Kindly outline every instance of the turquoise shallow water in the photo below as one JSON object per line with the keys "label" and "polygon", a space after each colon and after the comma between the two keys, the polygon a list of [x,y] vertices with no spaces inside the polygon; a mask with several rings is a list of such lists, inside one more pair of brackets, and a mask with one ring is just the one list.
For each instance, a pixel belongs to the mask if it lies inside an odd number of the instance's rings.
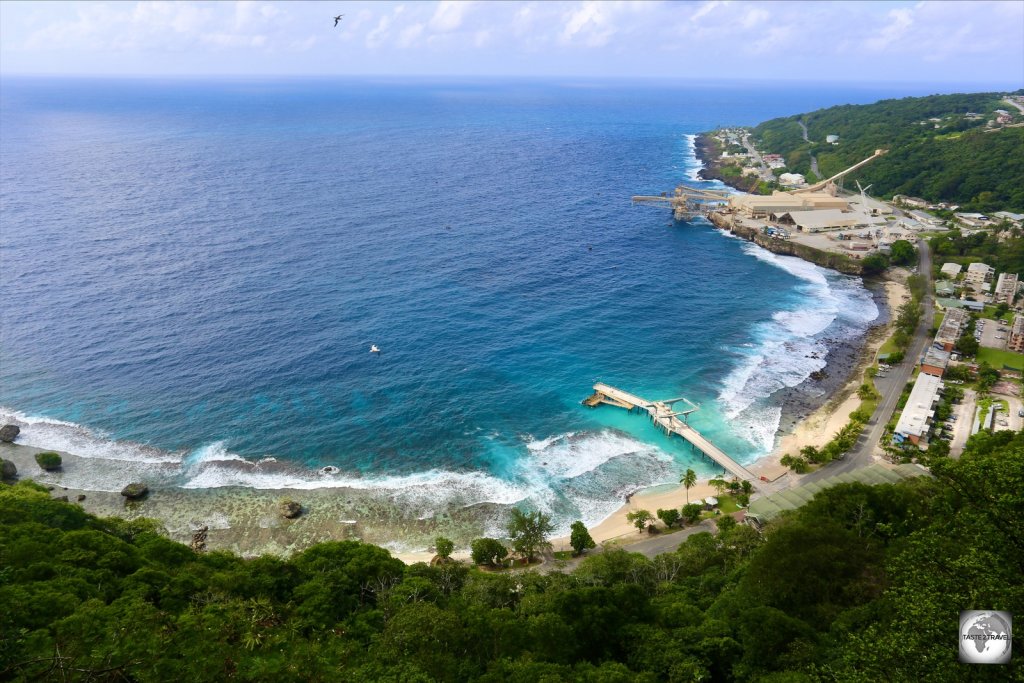
{"label": "turquoise shallow water", "polygon": [[6,80],[0,96],[0,205],[1,213],[0,406],[24,426],[22,441],[94,457],[97,466],[68,484],[114,490],[135,477],[174,486],[357,487],[390,492],[420,509],[477,502],[531,503],[557,512],[559,520],[598,520],[635,488],[675,480],[686,465],[710,472],[681,442],[668,440],[642,419],[613,409],[586,409],[579,404],[598,379],[653,398],[685,395],[702,405],[692,423],[738,460],[750,461],[769,449],[779,422],[778,389],[798,384],[824,363],[826,339],[858,336],[879,313],[859,281],[764,252],[699,224],[675,224],[664,211],[629,204],[630,194],[666,192],[696,169],[691,134],[724,122],[741,124],[843,101],[870,101],[884,93],[817,88],[627,87],[613,84],[305,82],[249,81],[181,82]]}

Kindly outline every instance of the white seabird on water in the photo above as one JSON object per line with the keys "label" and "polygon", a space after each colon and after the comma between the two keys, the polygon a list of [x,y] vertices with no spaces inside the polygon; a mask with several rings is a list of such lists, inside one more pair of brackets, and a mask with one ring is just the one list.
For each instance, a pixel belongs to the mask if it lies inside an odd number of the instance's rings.
{"label": "white seabird on water", "polygon": [[371,345],[370,352],[373,353],[380,353],[380,349],[375,345]]}

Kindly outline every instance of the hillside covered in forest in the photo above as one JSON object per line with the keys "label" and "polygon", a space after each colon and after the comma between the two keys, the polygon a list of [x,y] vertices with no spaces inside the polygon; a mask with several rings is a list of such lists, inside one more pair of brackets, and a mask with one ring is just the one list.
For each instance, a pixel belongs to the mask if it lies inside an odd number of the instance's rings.
{"label": "hillside covered in forest", "polygon": [[[872,194],[888,198],[896,194],[915,196],[934,202],[956,203],[967,209],[982,211],[1012,210],[1024,212],[1024,124],[1024,114],[1004,99],[1005,93],[976,93],[893,99],[866,105],[844,105],[764,122],[753,129],[753,136],[762,152],[784,155],[787,171],[803,174],[812,182],[812,156],[817,159],[821,179],[832,175],[867,157],[880,148],[889,152],[845,179],[850,187],[854,179],[873,185]],[[828,136],[839,136],[834,145]],[[806,126],[806,140],[800,123]]]}
{"label": "hillside covered in forest", "polygon": [[1002,667],[958,664],[958,611],[966,609],[1024,610],[1024,433],[982,432],[972,438],[961,459],[938,458],[931,463],[933,474],[896,485],[843,484],[822,491],[804,507],[773,521],[762,534],[729,518],[721,521],[717,532],[692,535],[675,551],[651,559],[616,548],[593,554],[572,573],[488,572],[457,562],[406,566],[381,548],[352,541],[322,543],[293,556],[244,559],[226,552],[198,552],[165,538],[153,523],[96,518],[29,481],[0,488],[0,679],[83,681],[502,681],[682,682],[687,681],[975,681],[1022,680],[1021,657]]}

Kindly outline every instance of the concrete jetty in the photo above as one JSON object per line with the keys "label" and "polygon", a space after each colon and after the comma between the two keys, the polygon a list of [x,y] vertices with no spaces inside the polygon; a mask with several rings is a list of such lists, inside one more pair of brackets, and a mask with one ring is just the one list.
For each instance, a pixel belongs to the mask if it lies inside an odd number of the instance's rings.
{"label": "concrete jetty", "polygon": [[[593,385],[594,394],[583,401],[584,405],[592,407],[602,404],[607,404],[633,411],[643,411],[649,414],[653,422],[668,434],[680,436],[724,469],[741,480],[748,480],[757,488],[760,481],[757,476],[736,462],[685,421],[688,416],[700,407],[683,397],[660,401],[650,401],[612,386],[599,382]],[[677,411],[673,406],[681,402],[686,403],[690,408]]]}

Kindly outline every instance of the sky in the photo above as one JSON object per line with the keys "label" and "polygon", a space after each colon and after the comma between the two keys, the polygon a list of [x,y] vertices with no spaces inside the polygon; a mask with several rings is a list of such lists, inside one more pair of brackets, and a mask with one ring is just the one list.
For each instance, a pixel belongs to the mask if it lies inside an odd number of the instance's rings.
{"label": "sky", "polygon": [[[974,83],[1016,89],[1024,86],[1024,1],[918,2],[609,1],[523,2],[342,2],[186,1],[20,2],[0,1],[0,74],[188,76],[332,75],[565,77],[679,79],[784,80],[915,83]],[[345,13],[337,28],[332,16]]]}

